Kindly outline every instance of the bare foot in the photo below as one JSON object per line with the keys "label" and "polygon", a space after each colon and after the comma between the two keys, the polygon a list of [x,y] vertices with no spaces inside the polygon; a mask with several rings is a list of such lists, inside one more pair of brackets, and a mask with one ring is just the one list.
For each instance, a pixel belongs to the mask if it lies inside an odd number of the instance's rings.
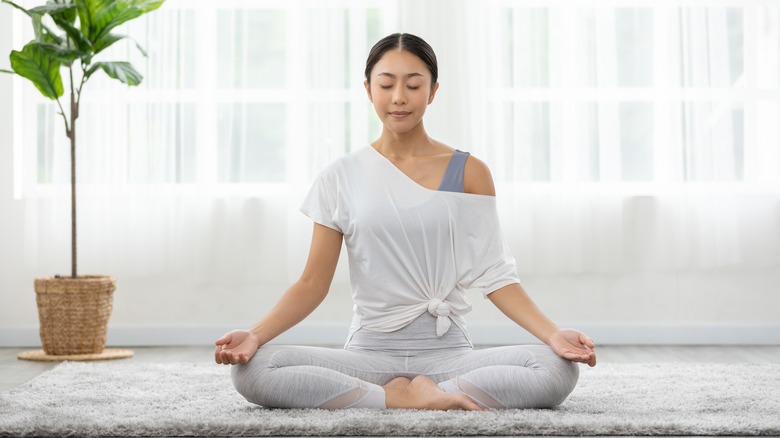
{"label": "bare foot", "polygon": [[450,394],[443,391],[429,378],[425,376],[417,376],[412,380],[402,377],[394,379],[385,386],[387,408],[418,409],[443,410],[457,409],[466,410],[485,410],[464,394]]}
{"label": "bare foot", "polygon": [[387,391],[388,389],[398,391],[400,391],[407,387],[411,382],[411,380],[405,377],[397,377],[389,382],[383,387]]}

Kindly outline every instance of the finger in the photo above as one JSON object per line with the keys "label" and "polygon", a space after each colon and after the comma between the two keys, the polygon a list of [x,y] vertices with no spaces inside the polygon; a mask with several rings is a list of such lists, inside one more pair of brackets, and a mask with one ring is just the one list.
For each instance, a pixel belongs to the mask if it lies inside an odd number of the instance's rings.
{"label": "finger", "polygon": [[222,364],[221,357],[221,349],[218,345],[216,348],[214,353],[215,361],[218,364]]}
{"label": "finger", "polygon": [[227,365],[230,364],[231,364],[231,358],[232,354],[228,351],[223,351],[225,350],[221,351],[221,355],[222,363]]}
{"label": "finger", "polygon": [[591,367],[595,366],[596,364],[596,357],[595,353],[591,353],[586,360],[582,362],[585,363]]}
{"label": "finger", "polygon": [[561,357],[565,354],[571,354],[581,356],[591,356],[592,350],[585,346],[571,345],[561,350]]}
{"label": "finger", "polygon": [[586,363],[591,360],[591,359],[590,355],[586,355],[569,352],[565,352],[562,356],[564,358],[571,361],[583,363]]}
{"label": "finger", "polygon": [[580,333],[579,338],[580,342],[585,346],[590,347],[588,348],[594,349],[595,345],[591,338],[584,334],[585,333]]}
{"label": "finger", "polygon": [[231,334],[227,334],[222,337],[218,339],[215,343],[216,346],[220,346],[222,345],[229,344],[230,343],[232,339],[232,335]]}

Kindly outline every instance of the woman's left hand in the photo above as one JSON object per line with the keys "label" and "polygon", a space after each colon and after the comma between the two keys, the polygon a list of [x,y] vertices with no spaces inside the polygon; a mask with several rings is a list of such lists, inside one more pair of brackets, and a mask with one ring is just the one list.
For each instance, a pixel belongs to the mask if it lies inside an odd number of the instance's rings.
{"label": "woman's left hand", "polygon": [[596,365],[596,361],[595,346],[592,340],[585,334],[575,330],[567,329],[557,331],[549,338],[549,344],[555,353],[564,358],[576,362],[585,363],[592,367]]}

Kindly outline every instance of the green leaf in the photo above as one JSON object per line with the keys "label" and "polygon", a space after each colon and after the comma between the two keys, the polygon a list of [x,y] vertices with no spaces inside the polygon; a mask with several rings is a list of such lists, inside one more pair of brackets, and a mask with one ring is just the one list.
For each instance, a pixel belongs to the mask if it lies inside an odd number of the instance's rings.
{"label": "green leaf", "polygon": [[76,4],[79,17],[79,22],[82,33],[92,42],[92,35],[94,31],[94,26],[92,22],[92,13],[90,8],[91,2],[87,0],[74,0],[75,5]]}
{"label": "green leaf", "polygon": [[72,4],[67,4],[47,3],[46,5],[35,7],[27,11],[31,14],[48,14],[52,16],[61,15],[71,10],[76,10],[76,6]]}
{"label": "green leaf", "polygon": [[64,40],[61,38],[54,32],[42,23],[44,14],[40,13],[34,13],[30,12],[29,15],[31,18],[36,41],[43,43],[61,44]]}
{"label": "green leaf", "polygon": [[110,33],[101,38],[95,43],[94,48],[94,53],[96,54],[104,50],[118,41],[126,38],[132,40],[135,44],[137,48],[141,53],[145,57],[149,56],[148,55],[145,49],[134,39],[125,35],[112,34]]}
{"label": "green leaf", "polygon": [[2,0],[3,3],[6,3],[17,9],[18,9],[25,13],[26,15],[31,16],[32,16],[29,11],[20,6],[13,2],[8,0]]}
{"label": "green leaf", "polygon": [[63,95],[63,86],[60,74],[60,62],[56,59],[48,55],[45,50],[41,48],[37,42],[31,42],[26,45],[21,52],[13,51],[10,56],[11,66],[16,73],[30,80],[43,95],[53,100]]}
{"label": "green leaf", "polygon": [[74,60],[90,55],[90,52],[86,52],[76,49],[71,49],[58,45],[46,43],[39,43],[38,46],[45,51],[47,55],[56,59],[62,63],[69,65]]}
{"label": "green leaf", "polygon": [[115,43],[116,42],[126,37],[122,35],[112,34],[109,33],[100,38],[95,41],[94,48],[94,52],[95,54],[99,53]]}
{"label": "green leaf", "polygon": [[51,10],[52,11],[59,11],[60,14],[65,13],[65,10],[72,8],[72,6],[63,4],[52,6],[48,5],[36,7],[28,10],[9,0],[0,0],[4,3],[7,3],[13,7],[22,11],[32,19],[32,23],[36,39],[41,42],[60,43],[63,41],[59,37],[42,23],[42,17]]}
{"label": "green leaf", "polygon": [[107,34],[113,29],[123,23],[141,16],[144,13],[139,9],[131,7],[122,10],[116,2],[110,6],[101,10],[97,16],[95,25],[97,32],[94,39],[99,39]]}
{"label": "green leaf", "polygon": [[30,14],[31,19],[35,37],[37,41],[47,42],[45,36],[44,27],[42,21],[42,15],[38,14]]}
{"label": "green leaf", "polygon": [[86,0],[98,9],[92,9],[94,29],[97,34],[91,35],[93,42],[108,34],[111,30],[124,23],[158,8],[163,4],[164,0]]}
{"label": "green leaf", "polygon": [[89,55],[93,50],[92,44],[90,42],[79,29],[74,26],[63,17],[59,16],[60,17],[53,17],[53,19],[60,28],[66,32],[66,33],[75,44],[78,49],[83,52],[88,52],[85,54]]}
{"label": "green leaf", "polygon": [[74,0],[77,6],[82,33],[95,45],[98,40],[109,34],[112,29],[147,12],[157,9],[163,4],[165,0]]}
{"label": "green leaf", "polygon": [[53,18],[56,17],[61,18],[65,20],[72,25],[74,24],[77,16],[77,6],[70,0],[47,0],[47,5],[56,5],[67,6],[67,9],[63,10],[59,12],[51,13],[50,14]]}
{"label": "green leaf", "polygon": [[129,0],[129,3],[134,7],[141,9],[145,13],[152,11],[161,7],[165,0]]}
{"label": "green leaf", "polygon": [[127,62],[96,62],[87,72],[87,77],[91,76],[100,67],[108,76],[131,86],[136,86],[140,84],[143,78],[141,74],[137,72],[131,64]]}
{"label": "green leaf", "polygon": [[144,57],[148,57],[147,51],[140,45],[137,41],[133,40],[136,44],[137,49],[141,52]]}
{"label": "green leaf", "polygon": [[81,27],[83,32],[93,44],[97,41],[99,32],[97,25],[97,16],[104,9],[111,7],[123,8],[127,0],[75,0],[78,9]]}

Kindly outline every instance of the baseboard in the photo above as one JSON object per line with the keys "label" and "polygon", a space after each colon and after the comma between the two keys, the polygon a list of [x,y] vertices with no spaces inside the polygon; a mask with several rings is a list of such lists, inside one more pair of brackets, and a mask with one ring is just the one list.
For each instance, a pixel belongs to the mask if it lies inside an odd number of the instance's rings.
{"label": "baseboard", "polygon": [[[780,323],[759,324],[570,324],[590,335],[600,345],[780,345]],[[107,342],[109,346],[158,346],[179,345],[184,346],[211,345],[218,337],[236,327],[216,325],[195,325],[145,326],[118,325],[109,327]],[[304,322],[275,339],[272,343],[336,346],[343,345],[348,332],[348,324],[341,323]],[[468,325],[473,344],[486,346],[534,343],[539,342],[526,332],[510,324],[498,323],[473,322]],[[0,347],[16,347],[29,348],[40,347],[38,326],[6,327],[0,326]]]}

